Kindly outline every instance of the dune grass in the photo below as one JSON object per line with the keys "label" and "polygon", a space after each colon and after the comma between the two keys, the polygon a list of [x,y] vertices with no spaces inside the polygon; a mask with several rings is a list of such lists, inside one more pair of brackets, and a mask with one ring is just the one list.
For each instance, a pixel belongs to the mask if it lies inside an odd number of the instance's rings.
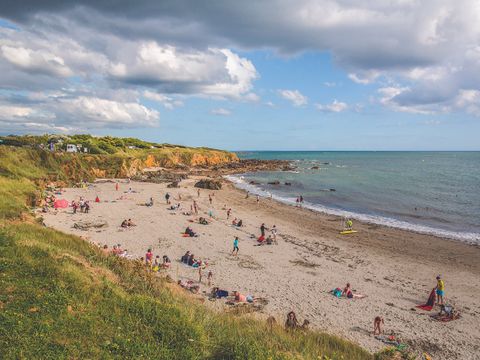
{"label": "dune grass", "polygon": [[84,175],[83,163],[70,163],[74,170],[70,175],[62,173],[63,160],[39,159],[36,154],[28,154],[23,158],[11,154],[0,159],[0,359],[7,359],[142,359],[372,359],[372,355],[356,345],[334,336],[317,332],[286,332],[280,325],[270,329],[265,323],[248,316],[237,316],[212,312],[182,289],[146,271],[141,263],[102,254],[96,247],[77,237],[46,228],[30,214],[28,208],[32,198],[40,193],[43,179],[51,172],[64,179]]}

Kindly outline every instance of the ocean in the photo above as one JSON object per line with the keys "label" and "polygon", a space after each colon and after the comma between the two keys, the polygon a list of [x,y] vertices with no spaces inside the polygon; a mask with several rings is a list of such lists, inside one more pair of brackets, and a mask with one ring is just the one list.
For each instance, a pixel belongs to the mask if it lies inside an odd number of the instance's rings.
{"label": "ocean", "polygon": [[[383,225],[480,244],[480,152],[304,152],[263,151],[259,152],[236,152],[240,158],[289,160],[296,167],[296,171],[288,172],[280,171],[247,173],[228,177],[238,187],[263,196],[269,196],[281,202],[294,204],[297,197],[301,195],[305,199],[304,207],[322,212]],[[268,185],[274,181],[279,181],[281,185]],[[259,184],[251,185],[251,180]]]}

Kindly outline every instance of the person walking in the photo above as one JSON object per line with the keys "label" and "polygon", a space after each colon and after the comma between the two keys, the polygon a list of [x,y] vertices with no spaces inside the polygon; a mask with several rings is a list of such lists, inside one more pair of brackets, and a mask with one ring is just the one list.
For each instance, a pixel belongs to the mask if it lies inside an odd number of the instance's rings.
{"label": "person walking", "polygon": [[238,256],[236,255],[238,255],[239,247],[239,241],[238,237],[235,237],[233,244],[233,248],[232,255]]}

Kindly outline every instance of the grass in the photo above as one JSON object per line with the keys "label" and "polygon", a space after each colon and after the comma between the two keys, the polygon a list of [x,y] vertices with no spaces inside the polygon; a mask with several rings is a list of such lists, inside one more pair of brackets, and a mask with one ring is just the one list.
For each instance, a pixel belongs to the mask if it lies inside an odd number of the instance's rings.
{"label": "grass", "polygon": [[[141,263],[104,255],[95,247],[81,239],[43,226],[29,214],[28,206],[52,174],[65,181],[79,181],[75,177],[89,175],[85,163],[73,159],[68,163],[57,157],[40,159],[41,155],[29,151],[11,154],[2,149],[0,162],[0,359],[52,359],[109,358],[138,359],[144,358],[167,359],[371,359],[374,357],[358,346],[334,336],[317,332],[286,332],[280,325],[269,329],[266,323],[249,317],[215,313],[209,310],[196,299],[189,296],[181,289],[146,271]],[[70,172],[64,173],[66,165]]]}

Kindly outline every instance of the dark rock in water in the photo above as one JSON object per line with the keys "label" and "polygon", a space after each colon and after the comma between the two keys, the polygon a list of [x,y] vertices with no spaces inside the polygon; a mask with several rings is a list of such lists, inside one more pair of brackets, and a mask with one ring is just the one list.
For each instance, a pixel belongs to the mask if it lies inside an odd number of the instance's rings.
{"label": "dark rock in water", "polygon": [[314,170],[319,169],[319,166],[312,166],[311,169]]}
{"label": "dark rock in water", "polygon": [[332,188],[328,190],[332,191],[330,192],[334,192],[337,190],[333,188]]}
{"label": "dark rock in water", "polygon": [[273,182],[268,182],[269,185],[280,185],[280,182],[278,181],[271,181]]}
{"label": "dark rock in water", "polygon": [[167,186],[167,188],[178,188],[179,186],[179,181],[174,181],[170,183]]}
{"label": "dark rock in water", "polygon": [[283,183],[287,186],[291,186],[292,184],[289,182],[288,182]]}
{"label": "dark rock in water", "polygon": [[203,179],[199,181],[194,185],[194,186],[198,188],[213,190],[220,190],[222,187],[222,185],[220,181],[209,179]]}
{"label": "dark rock in water", "polygon": [[326,165],[330,165],[330,163],[329,162],[325,162],[322,164]]}
{"label": "dark rock in water", "polygon": [[250,185],[260,185],[260,183],[252,180],[252,181],[249,182]]}

